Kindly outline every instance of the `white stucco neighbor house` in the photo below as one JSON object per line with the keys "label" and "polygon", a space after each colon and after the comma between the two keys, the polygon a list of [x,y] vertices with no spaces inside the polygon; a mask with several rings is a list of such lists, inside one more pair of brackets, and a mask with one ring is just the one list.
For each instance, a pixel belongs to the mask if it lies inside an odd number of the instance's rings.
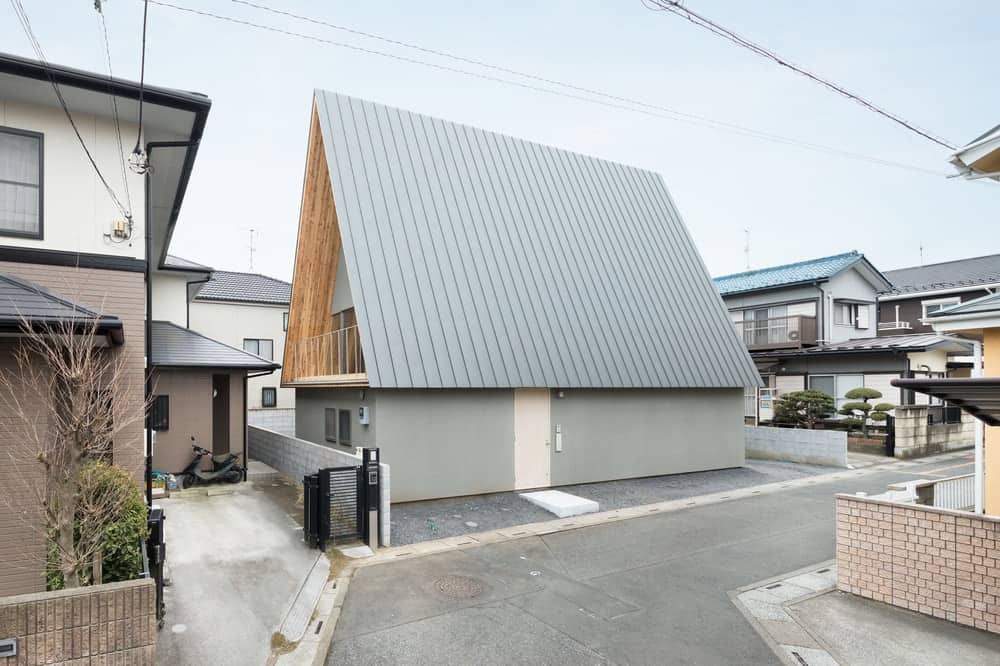
{"label": "white stucco neighbor house", "polygon": [[[291,283],[256,273],[213,270],[208,281],[200,285],[189,307],[190,327],[208,336],[281,365],[288,319]],[[289,434],[294,434],[295,389],[281,387],[279,373],[250,375],[248,380],[247,397],[248,423],[265,427]]]}
{"label": "white stucco neighbor house", "polygon": [[396,502],[733,467],[744,464],[743,390],[761,381],[661,177],[652,172],[321,90],[315,93],[281,385],[296,389],[296,435],[332,447],[377,446],[392,470],[392,495]]}

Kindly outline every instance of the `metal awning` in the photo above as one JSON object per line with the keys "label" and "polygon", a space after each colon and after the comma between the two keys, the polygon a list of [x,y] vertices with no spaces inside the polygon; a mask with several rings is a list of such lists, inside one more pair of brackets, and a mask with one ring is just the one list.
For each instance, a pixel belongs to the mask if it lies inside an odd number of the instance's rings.
{"label": "metal awning", "polygon": [[924,379],[895,379],[891,381],[892,385],[905,390],[910,390],[944,400],[954,405],[990,426],[1000,426],[1000,378],[992,377],[975,377],[973,378]]}

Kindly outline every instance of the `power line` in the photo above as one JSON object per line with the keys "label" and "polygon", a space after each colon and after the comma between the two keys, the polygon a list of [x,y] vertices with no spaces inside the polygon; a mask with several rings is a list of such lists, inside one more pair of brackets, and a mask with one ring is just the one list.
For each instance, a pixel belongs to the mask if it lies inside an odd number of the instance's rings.
{"label": "power line", "polygon": [[25,9],[19,0],[10,0],[11,5],[32,48],[42,65],[48,79],[56,95],[57,99],[90,163],[107,193],[124,217],[128,220],[132,219],[131,211],[125,208],[101,171],[86,144],[79,130],[72,114],[52,73],[51,68],[35,35]]}
{"label": "power line", "polygon": [[130,167],[136,174],[145,174],[150,170],[148,156],[141,146],[143,127],[144,95],[144,81],[146,50],[148,7],[148,1],[144,1],[142,32],[141,37],[141,56],[138,111],[138,122],[136,144],[129,158]]}
{"label": "power line", "polygon": [[124,187],[128,209],[132,210],[132,204],[130,192],[124,147],[122,136],[118,102],[113,90],[113,70],[109,35],[106,21],[102,6],[99,1],[94,4],[100,20],[108,72],[108,91],[109,101],[112,109],[116,132],[122,181]]}
{"label": "power line", "polygon": [[686,19],[692,23],[777,64],[793,71],[832,91],[856,102],[865,108],[888,119],[917,134],[941,146],[953,150],[957,149],[954,144],[926,130],[879,106],[858,94],[854,93],[835,83],[791,62],[772,51],[746,38],[700,14],[682,5],[679,0],[641,0],[647,7],[655,11],[667,11]]}
{"label": "power line", "polygon": [[[668,120],[684,122],[781,144],[830,154],[880,165],[941,177],[948,176],[944,172],[796,139],[665,107],[614,95],[485,63],[482,66],[584,92],[605,98],[600,99],[505,78],[338,41],[202,10],[182,6],[163,0],[147,0],[149,3],[191,14],[350,50],[502,84]],[[454,59],[476,64],[481,62],[380,37],[374,38]],[[361,34],[372,35],[312,19],[302,18],[320,24]],[[250,6],[264,7],[253,3],[242,2]],[[290,13],[264,8],[275,13]],[[622,100],[623,104],[611,100]]]}

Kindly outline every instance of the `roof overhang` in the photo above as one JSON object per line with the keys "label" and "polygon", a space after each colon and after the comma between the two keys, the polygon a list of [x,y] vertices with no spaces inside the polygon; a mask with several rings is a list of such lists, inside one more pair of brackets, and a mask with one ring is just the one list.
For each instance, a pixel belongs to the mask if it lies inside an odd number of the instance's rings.
{"label": "roof overhang", "polygon": [[958,175],[967,179],[974,179],[989,178],[1000,181],[1000,126],[996,126],[950,156],[949,161],[958,171]]}
{"label": "roof overhang", "polygon": [[[25,335],[24,327],[26,323],[34,332],[54,334],[65,334],[69,331],[73,332],[74,336],[89,335],[93,332],[99,341],[106,341],[107,346],[118,346],[124,344],[124,331],[122,321],[115,317],[102,316],[96,319],[81,318],[77,321],[69,322],[61,318],[39,317],[28,317],[22,318],[0,317],[0,337],[20,337]],[[105,346],[102,342],[99,346]]]}
{"label": "roof overhang", "polygon": [[883,302],[921,298],[929,296],[945,296],[973,291],[994,290],[1000,288],[1000,282],[990,282],[981,284],[945,287],[938,289],[933,288],[910,292],[887,292],[879,295],[879,301]]}
{"label": "roof overhang", "polygon": [[[143,107],[143,138],[152,168],[148,175],[148,215],[152,239],[150,256],[154,265],[159,266],[163,264],[188,183],[211,103],[207,97],[201,94],[147,85],[142,87]],[[5,98],[43,106],[60,107],[49,77],[57,83],[68,107],[72,112],[110,118],[108,99],[109,92],[116,97],[119,117],[133,124],[138,122],[140,87],[138,83],[120,79],[109,80],[106,76],[66,67],[0,53],[0,86]]]}
{"label": "roof overhang", "polygon": [[991,426],[1000,426],[1000,378],[977,378],[925,379],[893,379],[890,384],[899,388],[929,395],[948,402],[959,407],[974,417]]}

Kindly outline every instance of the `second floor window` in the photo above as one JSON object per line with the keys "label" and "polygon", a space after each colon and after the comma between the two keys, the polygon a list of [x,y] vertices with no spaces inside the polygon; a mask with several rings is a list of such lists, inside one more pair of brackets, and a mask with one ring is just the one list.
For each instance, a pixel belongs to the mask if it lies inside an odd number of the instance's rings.
{"label": "second floor window", "polygon": [[42,238],[42,135],[36,133],[0,128],[0,235]]}
{"label": "second floor window", "polygon": [[244,351],[254,354],[268,360],[273,360],[273,340],[269,339],[243,339],[243,345]]}

